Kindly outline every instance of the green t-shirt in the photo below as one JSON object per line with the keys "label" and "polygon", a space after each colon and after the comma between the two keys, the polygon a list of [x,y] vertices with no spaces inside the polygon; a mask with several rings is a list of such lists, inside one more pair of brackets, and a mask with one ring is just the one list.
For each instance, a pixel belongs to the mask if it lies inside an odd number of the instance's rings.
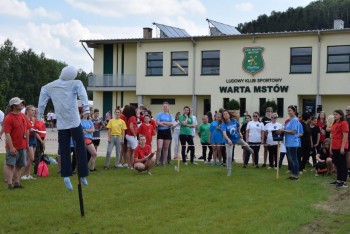
{"label": "green t-shirt", "polygon": [[[188,126],[183,126],[182,124],[182,120],[183,122],[186,118],[186,116],[182,115],[179,117],[180,125],[181,123],[180,130],[180,135],[192,135],[192,128]],[[193,124],[193,121],[191,116],[190,116],[187,121],[187,124]]]}
{"label": "green t-shirt", "polygon": [[203,123],[199,126],[198,130],[198,134],[200,134],[200,142],[203,143],[209,143],[208,140],[209,133],[210,131],[210,124],[208,123]]}

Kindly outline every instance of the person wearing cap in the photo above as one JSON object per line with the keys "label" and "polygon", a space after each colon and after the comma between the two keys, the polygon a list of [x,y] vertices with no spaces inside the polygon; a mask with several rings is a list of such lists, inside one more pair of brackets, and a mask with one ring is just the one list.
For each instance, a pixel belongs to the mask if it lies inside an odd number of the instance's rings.
{"label": "person wearing cap", "polygon": [[[14,96],[9,102],[8,109],[8,113],[4,119],[3,124],[6,140],[6,163],[5,170],[6,180],[8,185],[8,189],[12,190],[17,188],[21,189],[24,187],[20,184],[21,174],[21,168],[26,167],[26,155],[28,146],[29,132],[31,125],[28,119],[21,111],[24,107],[23,102],[20,98]],[[13,179],[16,182],[13,186]]]}
{"label": "person wearing cap", "polygon": [[70,142],[70,138],[72,137],[76,144],[76,148],[78,168],[78,174],[83,185],[88,185],[86,178],[88,176],[87,155],[85,144],[84,136],[79,113],[77,99],[81,100],[83,111],[83,115],[89,115],[90,111],[87,94],[85,88],[80,80],[75,80],[79,72],[73,66],[65,66],[62,70],[58,79],[46,85],[41,88],[38,106],[38,120],[41,120],[41,117],[49,100],[51,99],[54,107],[57,120],[57,124],[59,148],[61,156],[61,176],[64,177],[64,183],[69,191],[73,190],[73,188],[69,177],[72,176],[72,169],[70,155],[71,155]]}

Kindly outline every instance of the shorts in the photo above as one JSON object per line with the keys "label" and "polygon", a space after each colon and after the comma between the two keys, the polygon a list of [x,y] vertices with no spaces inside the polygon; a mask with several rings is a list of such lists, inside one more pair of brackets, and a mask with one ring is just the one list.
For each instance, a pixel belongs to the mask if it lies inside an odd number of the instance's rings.
{"label": "shorts", "polygon": [[93,143],[92,139],[88,138],[85,138],[85,144],[88,145],[92,144]]}
{"label": "shorts", "polygon": [[138,144],[137,137],[129,135],[126,135],[127,145],[127,147],[129,147],[134,150],[137,146]]}
{"label": "shorts", "polygon": [[158,129],[157,135],[157,139],[170,140],[172,139],[172,136],[171,129],[167,129],[163,130]]}
{"label": "shorts", "polygon": [[93,141],[92,141],[94,145],[95,146],[99,146],[100,144],[100,139],[93,139]]}
{"label": "shorts", "polygon": [[35,148],[37,145],[37,141],[36,137],[30,137],[29,140],[29,147],[31,147]]}
{"label": "shorts", "polygon": [[26,149],[18,150],[17,151],[16,155],[14,156],[10,154],[10,150],[8,149],[6,149],[6,165],[13,166],[21,167],[25,167],[26,165],[26,159],[27,151]]}

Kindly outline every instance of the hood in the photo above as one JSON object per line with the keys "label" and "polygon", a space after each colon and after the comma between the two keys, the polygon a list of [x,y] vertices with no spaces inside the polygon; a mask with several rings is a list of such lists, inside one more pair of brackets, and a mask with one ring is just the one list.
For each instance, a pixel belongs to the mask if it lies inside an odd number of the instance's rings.
{"label": "hood", "polygon": [[66,80],[74,80],[77,76],[78,72],[77,69],[76,69],[72,66],[67,66],[63,68],[59,77],[59,79]]}

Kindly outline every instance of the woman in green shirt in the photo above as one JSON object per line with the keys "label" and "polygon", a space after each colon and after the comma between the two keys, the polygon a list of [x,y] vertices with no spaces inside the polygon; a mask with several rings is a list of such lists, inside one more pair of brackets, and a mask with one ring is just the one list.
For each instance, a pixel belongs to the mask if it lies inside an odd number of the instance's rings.
{"label": "woman in green shirt", "polygon": [[179,120],[181,124],[180,129],[180,136],[179,134],[181,145],[181,149],[182,159],[184,164],[187,165],[186,158],[186,143],[187,143],[190,150],[190,160],[191,164],[197,164],[194,160],[194,149],[195,151],[192,134],[192,128],[196,127],[193,123],[193,120],[190,113],[190,108],[186,105],[183,110],[183,114],[180,116]]}

